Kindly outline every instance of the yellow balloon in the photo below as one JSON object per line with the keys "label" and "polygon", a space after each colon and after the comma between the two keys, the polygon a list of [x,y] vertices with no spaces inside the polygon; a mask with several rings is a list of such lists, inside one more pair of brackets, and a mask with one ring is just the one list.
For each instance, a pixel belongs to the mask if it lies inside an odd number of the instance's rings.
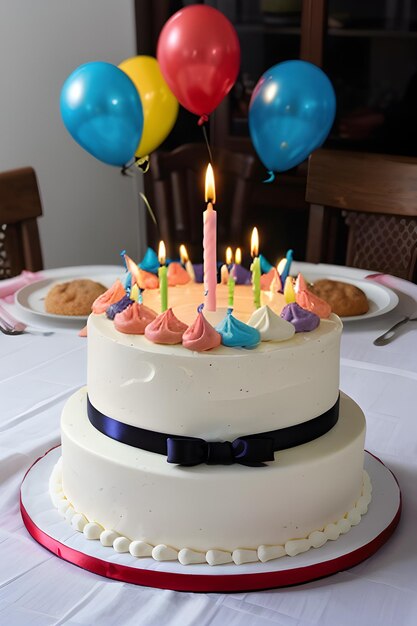
{"label": "yellow balloon", "polygon": [[177,100],[170,90],[163,77],[156,59],[149,56],[136,56],[123,61],[119,66],[131,79],[138,91],[142,104],[144,120],[142,136],[136,152],[137,157],[148,155],[158,147],[169,134],[177,118],[179,105]]}

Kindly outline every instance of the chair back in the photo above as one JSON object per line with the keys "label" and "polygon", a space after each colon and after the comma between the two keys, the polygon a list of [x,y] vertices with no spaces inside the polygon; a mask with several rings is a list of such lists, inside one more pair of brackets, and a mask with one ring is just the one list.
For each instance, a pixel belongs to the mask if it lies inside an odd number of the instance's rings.
{"label": "chair back", "polygon": [[42,214],[41,200],[35,171],[30,167],[22,168],[0,173],[0,279],[18,275],[22,270],[37,271],[43,269],[43,262],[37,220]]}
{"label": "chair back", "polygon": [[[191,258],[198,259],[202,252],[203,222],[203,212],[206,207],[204,198],[205,188],[205,173],[209,161],[207,147],[203,144],[185,144],[170,152],[157,151],[151,155],[150,169],[144,178],[149,177],[150,185],[146,184],[146,191],[157,219],[158,229],[148,222],[148,237],[150,245],[156,246],[158,239],[163,239],[168,246],[168,256],[177,257],[180,243],[185,243]],[[259,179],[258,168],[255,157],[249,154],[236,153],[225,149],[220,149],[213,153],[216,194],[218,201],[215,206],[217,214],[219,254],[223,253],[222,247],[241,245],[243,234],[245,230],[245,215],[248,210],[253,183]]]}
{"label": "chair back", "polygon": [[306,199],[310,206],[310,213],[306,260],[310,262],[330,262],[334,260],[336,240],[335,216],[341,213],[348,229],[346,265],[388,273],[412,280],[415,272],[417,253],[417,158],[332,150],[318,150],[309,157],[306,193]]}

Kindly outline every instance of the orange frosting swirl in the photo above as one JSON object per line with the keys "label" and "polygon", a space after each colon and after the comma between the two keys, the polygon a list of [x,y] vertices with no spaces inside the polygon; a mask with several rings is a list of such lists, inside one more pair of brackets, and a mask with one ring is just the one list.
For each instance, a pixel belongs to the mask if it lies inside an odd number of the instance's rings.
{"label": "orange frosting swirl", "polygon": [[138,267],[138,273],[136,281],[140,289],[157,289],[159,285],[159,280],[157,276]]}
{"label": "orange frosting swirl", "polygon": [[296,280],[295,285],[295,292],[307,291],[308,290],[308,286],[306,280],[305,282],[304,276],[300,273],[299,273]]}
{"label": "orange frosting swirl", "polygon": [[121,312],[116,314],[114,321],[115,328],[120,332],[126,334],[135,334],[140,335],[144,334],[146,327],[157,317],[157,313],[145,305],[134,302],[133,304]]}
{"label": "orange frosting swirl", "polygon": [[194,323],[184,332],[182,339],[182,343],[185,348],[195,351],[204,351],[212,349],[219,346],[221,343],[221,335],[208,322],[201,311],[200,310]]}
{"label": "orange frosting swirl", "polygon": [[92,307],[92,312],[96,314],[101,314],[105,312],[111,304],[115,303],[122,299],[126,294],[125,289],[118,278],[109,289],[102,294],[93,302]]}
{"label": "orange frosting swirl", "polygon": [[262,290],[267,292],[270,288],[276,272],[275,268],[271,268],[267,273],[261,275],[260,280],[261,291]]}
{"label": "orange frosting swirl", "polygon": [[277,292],[282,290],[282,284],[281,279],[275,267],[273,267],[266,273],[261,276],[260,281],[261,291],[268,291],[272,289]]}
{"label": "orange frosting swirl", "polygon": [[303,308],[315,314],[321,318],[328,318],[331,314],[332,310],[330,305],[325,301],[314,294],[307,290],[303,290],[296,293],[296,303]]}
{"label": "orange frosting swirl", "polygon": [[149,324],[145,327],[145,336],[154,343],[172,345],[181,343],[183,334],[187,329],[187,325],[176,318],[170,307],[169,309],[159,315]]}
{"label": "orange frosting swirl", "polygon": [[168,286],[182,285],[187,284],[191,280],[189,275],[185,269],[183,268],[181,264],[176,262],[173,262],[168,265],[167,274],[168,282]]}

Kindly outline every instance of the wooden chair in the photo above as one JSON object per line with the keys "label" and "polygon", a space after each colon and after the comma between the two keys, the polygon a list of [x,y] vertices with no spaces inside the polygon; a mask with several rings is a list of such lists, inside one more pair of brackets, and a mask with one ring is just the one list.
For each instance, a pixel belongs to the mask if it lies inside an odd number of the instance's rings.
{"label": "wooden chair", "polygon": [[[205,188],[205,174],[209,159],[206,144],[185,144],[170,152],[156,152],[151,155],[150,170],[145,176],[146,190],[158,223],[158,230],[148,221],[148,243],[156,248],[159,239],[163,239],[167,246],[168,256],[177,257],[179,245],[184,242],[191,258],[197,262],[202,255],[203,213],[206,207],[204,198]],[[221,149],[213,153],[214,170],[217,201],[215,207],[217,214],[218,255],[223,255],[225,247],[242,245],[247,228],[245,217],[250,209],[252,184],[261,180],[261,174],[255,157],[249,154],[236,153],[225,149]]]}
{"label": "wooden chair", "polygon": [[0,279],[18,275],[22,270],[37,271],[43,269],[43,262],[37,220],[42,214],[41,200],[35,171],[29,167],[0,173]]}
{"label": "wooden chair", "polygon": [[395,275],[410,280],[416,279],[417,241],[417,158],[327,150],[316,150],[309,159],[306,194],[306,199],[310,207],[306,260],[310,262],[333,262],[335,254],[336,211],[343,216],[348,229],[346,265]]}

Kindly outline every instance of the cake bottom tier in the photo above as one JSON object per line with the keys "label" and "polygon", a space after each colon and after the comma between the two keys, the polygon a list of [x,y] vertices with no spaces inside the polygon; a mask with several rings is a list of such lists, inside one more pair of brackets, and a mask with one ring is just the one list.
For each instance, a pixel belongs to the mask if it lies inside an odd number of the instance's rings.
{"label": "cake bottom tier", "polygon": [[336,425],[325,435],[309,443],[275,453],[275,461],[264,467],[247,467],[239,465],[182,467],[166,463],[166,457],[125,445],[105,436],[92,426],[87,417],[85,388],[77,392],[67,402],[62,413],[62,462],[55,469],[51,479],[51,491],[54,502],[75,528],[84,532],[87,538],[96,538],[120,551],[129,551],[135,556],[152,556],[158,560],[179,558],[183,564],[206,561],[212,564],[233,561],[237,563],[274,558],[287,554],[293,555],[324,544],[328,539],[335,539],[359,522],[370,500],[369,478],[363,475],[365,419],[360,407],[346,395],[341,394],[340,416]]}

